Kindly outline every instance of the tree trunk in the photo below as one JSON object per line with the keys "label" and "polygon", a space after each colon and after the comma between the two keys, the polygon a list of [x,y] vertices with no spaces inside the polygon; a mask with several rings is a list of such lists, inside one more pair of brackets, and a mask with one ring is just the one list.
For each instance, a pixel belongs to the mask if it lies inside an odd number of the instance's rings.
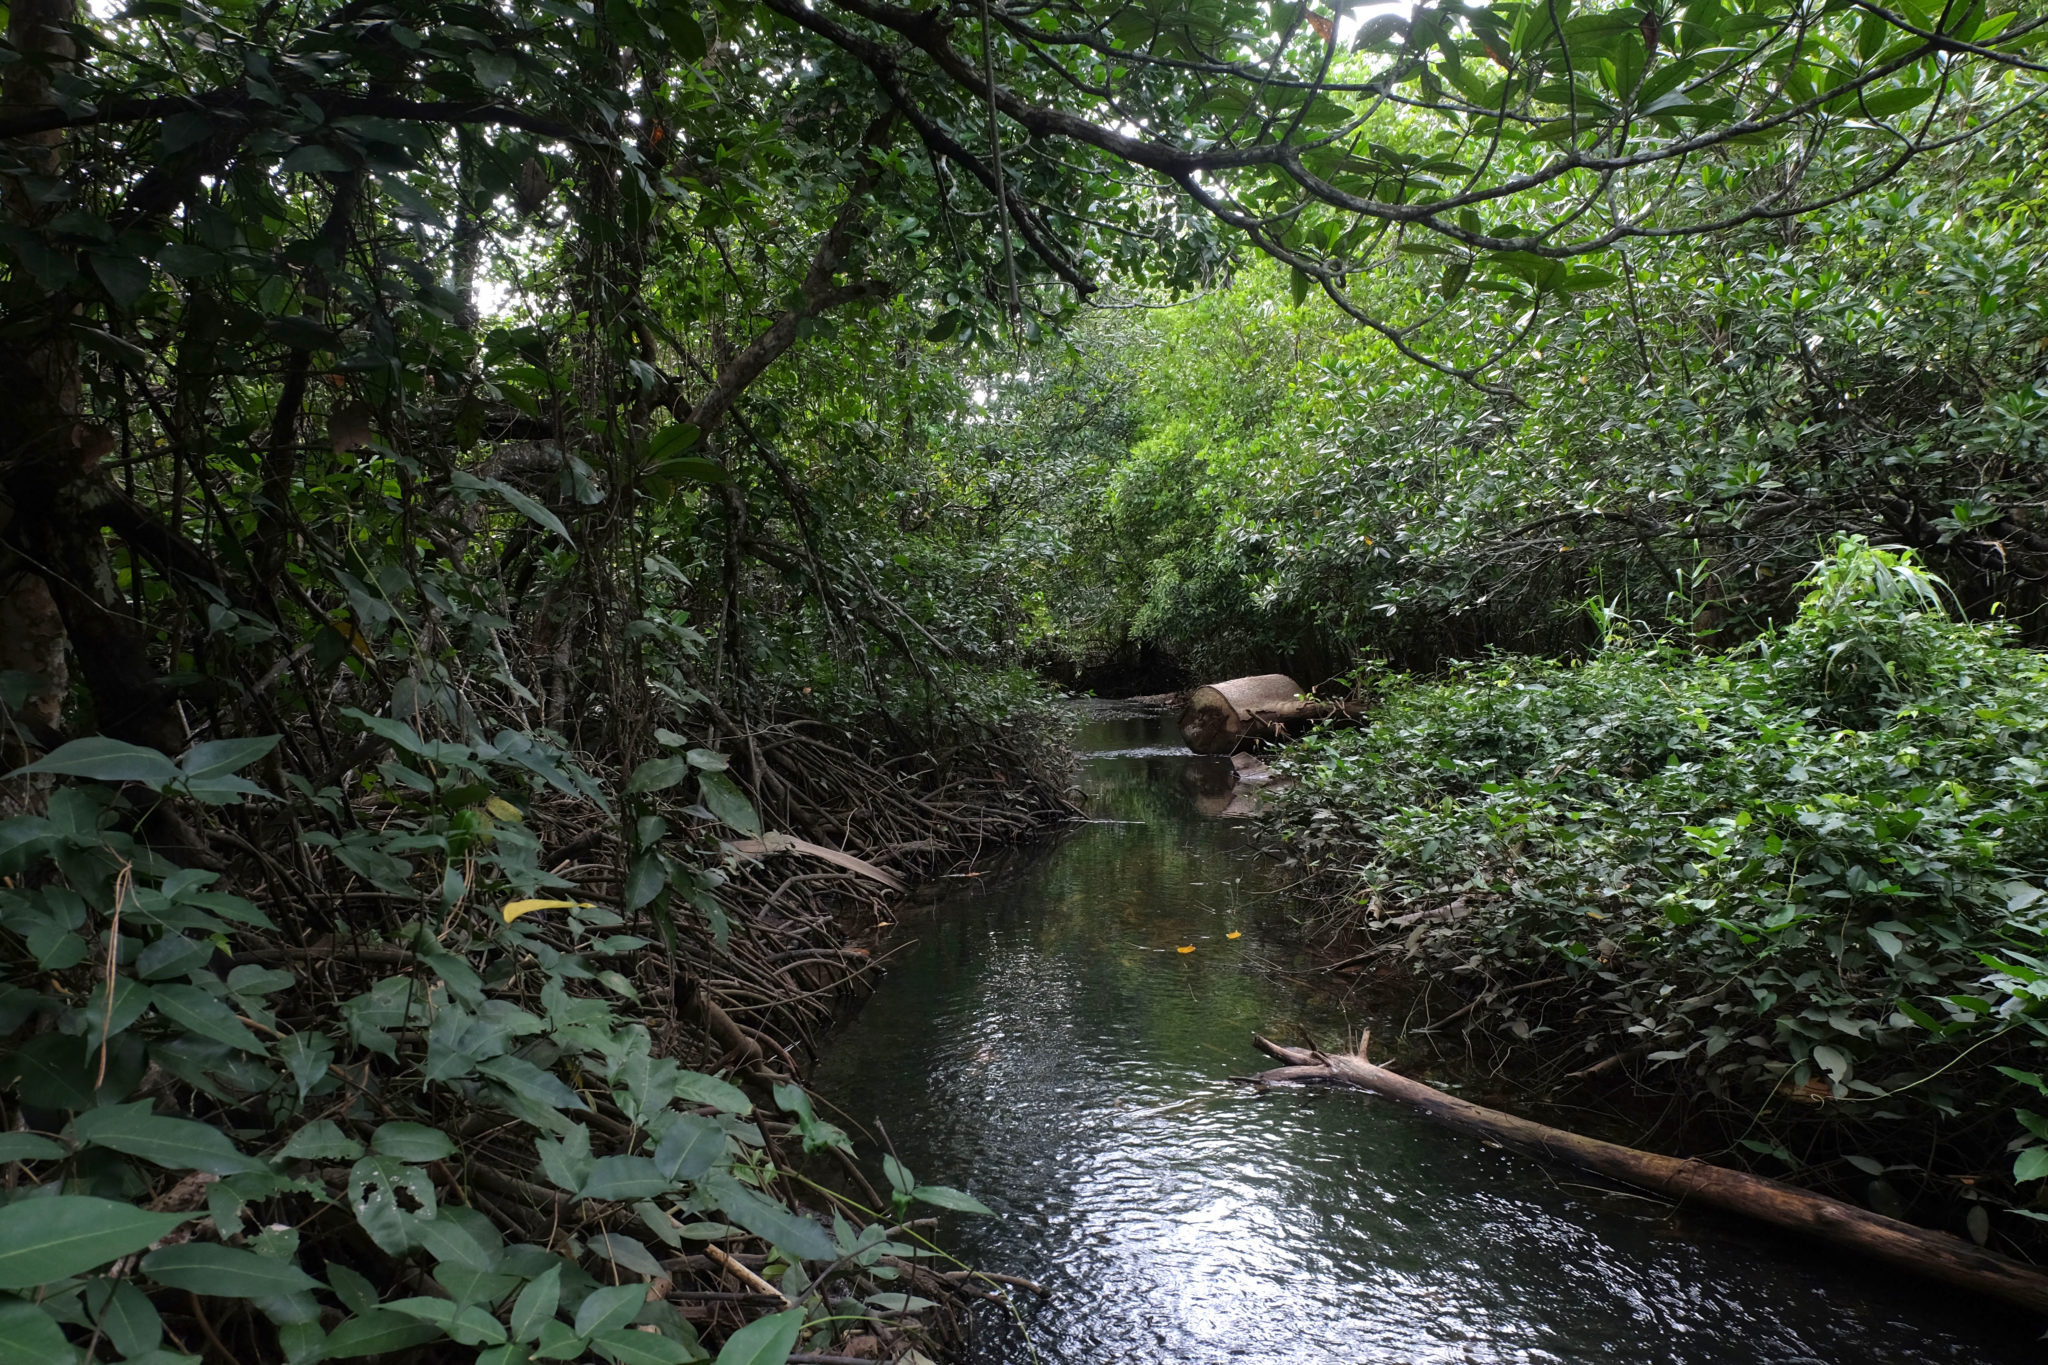
{"label": "tree trunk", "polygon": [[[45,679],[31,699],[38,715],[54,715],[61,704],[58,635],[69,641],[96,704],[98,728],[109,735],[175,752],[183,747],[182,723],[148,656],[144,635],[118,585],[105,541],[103,509],[119,494],[98,463],[113,447],[110,434],[82,421],[79,362],[71,325],[75,302],[65,290],[49,292],[18,271],[0,308],[21,322],[0,345],[0,388],[13,404],[0,439],[0,590],[6,591],[8,626],[33,641],[27,665]],[[53,81],[77,59],[71,28],[78,18],[76,0],[17,0],[9,12],[8,37],[22,58],[7,67],[1,108],[15,115],[54,107]],[[62,133],[47,132],[15,138],[14,148],[40,174],[55,177],[63,172]],[[51,211],[29,200],[15,180],[6,182],[6,218],[13,226],[37,232]]]}
{"label": "tree trunk", "polygon": [[1307,696],[1301,685],[1282,673],[1243,677],[1200,687],[1192,692],[1179,722],[1188,746],[1197,754],[1228,754],[1256,741],[1281,739],[1303,728],[1311,720],[1339,713],[1338,706]]}
{"label": "tree trunk", "polygon": [[1283,1046],[1256,1037],[1257,1047],[1288,1065],[1258,1074],[1256,1082],[1325,1082],[1370,1090],[1411,1106],[1454,1127],[1546,1159],[1599,1174],[1688,1203],[1705,1205],[1800,1232],[1955,1286],[1982,1293],[2035,1312],[2048,1312],[2048,1275],[1950,1235],[1901,1222],[1831,1198],[1697,1160],[1672,1158],[1582,1136],[1472,1104],[1354,1056],[1332,1055]]}

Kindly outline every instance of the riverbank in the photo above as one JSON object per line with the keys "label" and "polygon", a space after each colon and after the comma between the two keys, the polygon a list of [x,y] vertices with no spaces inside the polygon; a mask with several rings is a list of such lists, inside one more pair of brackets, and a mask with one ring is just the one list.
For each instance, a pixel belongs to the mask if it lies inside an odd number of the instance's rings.
{"label": "riverbank", "polygon": [[[306,1361],[490,1346],[495,1360],[579,1354],[680,1365],[728,1347],[898,1357],[956,1340],[967,1287],[929,1270],[928,1212],[959,1198],[930,1184],[878,1196],[840,1131],[818,1119],[800,1083],[828,1031],[873,981],[880,933],[921,878],[1071,817],[1062,731],[1050,713],[924,731],[945,741],[901,755],[856,727],[802,717],[739,723],[719,711],[695,747],[661,731],[663,751],[631,770],[507,731],[492,741],[432,737],[433,717],[358,713],[354,757],[327,788],[278,797],[233,772],[259,762],[276,739],[196,747],[181,766],[156,751],[97,740],[59,747],[10,785],[22,814],[0,824],[0,1020],[9,1183],[50,1191],[6,1206],[7,1288],[37,1287],[42,1305],[9,1319],[10,1341],[69,1359],[61,1324],[108,1332],[126,1356],[161,1341],[212,1360]],[[120,1326],[105,1329],[106,1281],[82,1273],[119,1260]],[[180,820],[175,849],[140,838],[156,810]],[[809,1178],[819,1164],[850,1177],[848,1195]]]}
{"label": "riverbank", "polygon": [[1413,1066],[1486,1076],[1516,1104],[1591,1110],[1559,1126],[1597,1125],[1629,1144],[1744,1166],[2033,1260],[2044,1252],[2040,1177],[2048,1173],[2041,1087],[2043,910],[2048,910],[2048,809],[2039,775],[2046,664],[1993,629],[1950,622],[1910,562],[1852,546],[1820,569],[1797,623],[1746,648],[1711,656],[1620,637],[1579,665],[1497,660],[1434,682],[1389,681],[1370,728],[1313,737],[1285,758],[1302,785],[1279,799],[1272,835],[1322,889],[1312,923],[1354,1003],[1401,1022],[1391,1045]]}

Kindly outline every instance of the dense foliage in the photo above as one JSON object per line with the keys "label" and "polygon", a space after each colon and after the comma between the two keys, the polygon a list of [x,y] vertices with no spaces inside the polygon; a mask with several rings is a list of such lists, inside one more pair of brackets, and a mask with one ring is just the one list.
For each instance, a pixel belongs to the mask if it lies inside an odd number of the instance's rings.
{"label": "dense foliage", "polygon": [[[1592,645],[1587,600],[1725,644],[1790,615],[1805,567],[1838,532],[1914,547],[1978,616],[2001,612],[2033,643],[2048,639],[2043,497],[2048,405],[2041,369],[2048,328],[2036,259],[2043,251],[2038,122],[2027,121],[2008,142],[1927,162],[1886,189],[1830,214],[1731,234],[1706,252],[1684,246],[1630,251],[1627,282],[1573,296],[1507,372],[1512,400],[1401,363],[1334,309],[1295,304],[1275,270],[1247,271],[1233,288],[1166,312],[1118,313],[1083,333],[1065,366],[1038,366],[1000,414],[1004,488],[1045,489],[1015,551],[1048,567],[1035,578],[1042,649],[1088,663],[1150,644],[1203,678],[1282,667],[1313,684],[1375,659],[1418,669],[1494,646],[1553,653]],[[1113,453],[1066,433],[1082,423],[1124,434]],[[1394,276],[1379,287],[1395,293],[1427,282]]]}
{"label": "dense foliage", "polygon": [[[2032,328],[2026,162],[2041,19],[1983,6],[1445,4],[1368,22],[1255,0],[906,9],[874,0],[202,3],[12,0],[0,68],[0,832],[0,1354],[27,1359],[601,1358],[775,1365],[801,1346],[899,1358],[945,1329],[937,1305],[969,1272],[935,1272],[906,1214],[974,1204],[885,1160],[885,1196],[799,1088],[803,1053],[859,981],[885,889],[987,840],[1020,837],[1066,810],[1043,691],[1010,666],[1048,638],[1205,641],[1204,663],[1283,644],[1348,660],[1388,605],[1414,627],[1489,590],[1432,573],[1472,539],[1381,533],[1370,517],[1415,524],[1484,462],[1424,478],[1315,434],[1364,426],[1423,455],[1511,451],[1490,481],[1530,486],[1529,459],[1566,428],[1555,396],[1503,447],[1504,361],[1612,339],[1623,307],[1645,370],[1710,318],[1769,318],[1713,360],[1728,382],[1654,399],[1633,376],[1590,390],[1608,415],[1670,403],[1606,468],[1629,490],[1648,450],[1722,409],[1726,452],[1830,395],[1827,345],[1881,357],[1854,380],[1878,398],[1928,369],[1898,421],[1909,437],[2034,416],[2008,362]],[[1021,350],[1108,293],[1146,305],[1236,276],[1262,284],[1132,337],[1144,370]],[[1661,519],[1605,487],[1572,515],[1627,519],[1644,551],[1781,504],[1774,465],[1724,493],[1722,444]],[[1835,323],[1802,305],[1800,216],[1840,203],[1880,205]],[[1920,236],[1933,274],[1975,246],[1947,339],[1930,341],[1913,297],[1873,293]],[[2032,477],[2032,445],[1968,482],[1956,543],[2009,539],[2006,486]],[[1713,235],[1762,263],[1731,296],[1658,243]],[[1262,347],[1311,336],[1334,404],[1297,422],[1292,377]],[[1927,232],[1907,174],[1969,186],[1948,236]],[[1199,324],[1248,308],[1247,345],[1195,367]],[[1308,503],[1341,508],[1319,562],[1291,535]],[[1160,420],[1182,382],[1226,406]],[[1975,348],[1966,303],[2004,329]],[[1375,545],[1408,544],[1382,581]]]}
{"label": "dense foliage", "polygon": [[1611,615],[1601,650],[1580,662],[1497,659],[1459,667],[1441,680],[1388,679],[1369,727],[1318,734],[1289,756],[1304,785],[1284,798],[1288,847],[1343,880],[1362,929],[1473,1011],[1460,1016],[1521,1046],[1549,1080],[1633,1067],[1647,1084],[1724,1110],[1744,1146],[1836,1182],[1860,1172],[1917,1190],[1937,1130],[1939,1180],[1967,1179],[1972,1198],[2005,1208],[2014,1185],[2048,1177],[2042,1055],[2048,1035],[2048,660],[2013,644],[2009,628],[1954,621],[1942,588],[1906,554],[1847,541],[1811,578],[1794,621],[1728,653],[1692,653]]}

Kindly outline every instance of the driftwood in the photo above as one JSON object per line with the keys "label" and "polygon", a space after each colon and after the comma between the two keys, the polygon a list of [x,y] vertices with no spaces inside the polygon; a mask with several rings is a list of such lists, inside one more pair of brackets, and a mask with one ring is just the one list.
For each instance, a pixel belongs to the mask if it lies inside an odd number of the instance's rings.
{"label": "driftwood", "polygon": [[1283,739],[1315,719],[1341,713],[1337,705],[1308,696],[1295,680],[1280,673],[1239,678],[1200,687],[1191,692],[1179,723],[1188,747],[1198,754],[1228,754],[1254,741]]}
{"label": "driftwood", "polygon": [[1800,1232],[1887,1262],[1894,1266],[2037,1312],[2048,1313],[2048,1275],[1943,1232],[1922,1228],[1765,1178],[1693,1160],[1663,1156],[1575,1134],[1473,1104],[1355,1056],[1325,1054],[1256,1038],[1257,1047],[1288,1065],[1259,1073],[1254,1082],[1321,1082],[1366,1089],[1399,1101],[1457,1128],[1543,1158],[1666,1195],[1682,1203],[1701,1204]]}

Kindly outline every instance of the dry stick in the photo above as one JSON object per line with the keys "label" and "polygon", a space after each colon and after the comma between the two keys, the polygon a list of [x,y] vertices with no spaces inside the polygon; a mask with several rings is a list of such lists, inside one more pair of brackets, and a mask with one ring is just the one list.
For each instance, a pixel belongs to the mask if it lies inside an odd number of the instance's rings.
{"label": "dry stick", "polygon": [[774,1297],[786,1305],[792,1301],[781,1290],[714,1244],[707,1243],[704,1249],[707,1255],[718,1264],[729,1271],[756,1292]]}
{"label": "dry stick", "polygon": [[1443,1019],[1430,1025],[1431,1029],[1441,1029],[1449,1026],[1481,1006],[1506,996],[1568,981],[1570,976],[1560,975],[1517,984],[1484,992],[1466,1005]]}
{"label": "dry stick", "polygon": [[2048,1312],[2048,1275],[1945,1233],[1913,1226],[1828,1197],[1692,1159],[1672,1158],[1578,1135],[1467,1102],[1355,1056],[1333,1055],[1283,1046],[1255,1036],[1259,1049],[1288,1064],[1251,1078],[1258,1083],[1321,1081],[1366,1089],[1397,1100],[1455,1127],[1547,1159],[1671,1196],[1802,1232],[1961,1288],[1977,1291],[2036,1312]]}

